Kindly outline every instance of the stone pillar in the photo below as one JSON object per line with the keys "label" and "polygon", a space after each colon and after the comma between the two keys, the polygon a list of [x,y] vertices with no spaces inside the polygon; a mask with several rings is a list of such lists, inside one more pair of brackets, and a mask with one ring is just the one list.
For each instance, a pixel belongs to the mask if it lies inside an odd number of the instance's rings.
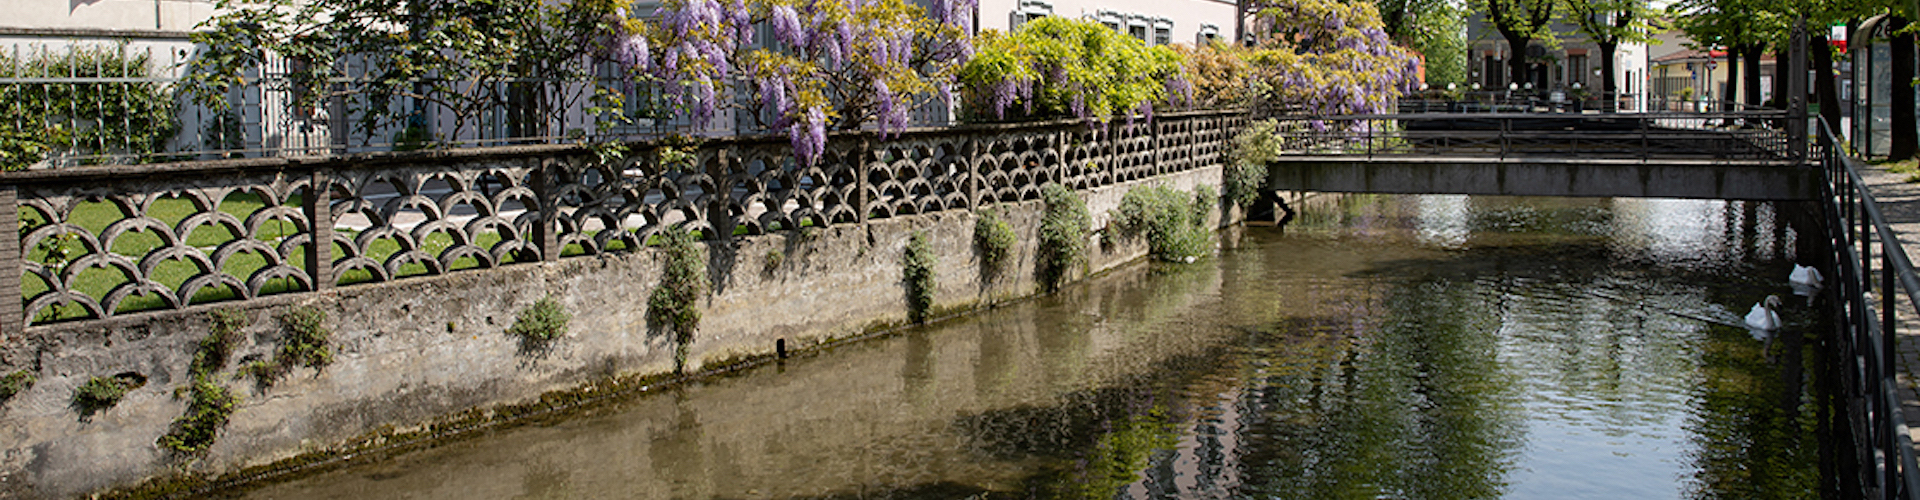
{"label": "stone pillar", "polygon": [[732,164],[732,151],[738,146],[728,146],[714,149],[714,161],[705,164],[705,173],[710,180],[713,192],[708,193],[708,200],[704,208],[708,226],[713,229],[706,240],[713,241],[724,241],[732,237],[736,222],[730,211],[732,187],[728,179]]}
{"label": "stone pillar", "polygon": [[330,168],[315,166],[310,174],[308,191],[304,205],[305,214],[310,226],[309,232],[310,240],[305,263],[315,292],[333,288],[337,281],[333,266],[334,258],[332,254],[335,222],[331,212],[331,181],[333,176]]}
{"label": "stone pillar", "polygon": [[0,307],[0,339],[15,340],[23,338],[21,334],[26,324],[26,315],[21,291],[23,251],[21,241],[17,185],[0,186],[0,234],[6,237],[0,237],[0,303],[8,304]]}
{"label": "stone pillar", "polygon": [[531,210],[538,210],[536,220],[531,233],[532,243],[537,248],[539,261],[554,261],[559,259],[561,251],[557,237],[558,198],[554,191],[554,171],[562,167],[559,163],[564,160],[546,158],[527,160],[536,164],[529,174],[529,183],[539,207],[527,207]]}

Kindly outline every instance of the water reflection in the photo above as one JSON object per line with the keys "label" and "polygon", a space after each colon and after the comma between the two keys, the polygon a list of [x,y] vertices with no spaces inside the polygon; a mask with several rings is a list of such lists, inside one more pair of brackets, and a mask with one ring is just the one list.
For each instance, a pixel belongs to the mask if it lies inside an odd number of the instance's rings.
{"label": "water reflection", "polygon": [[1757,498],[1807,496],[1817,486],[1815,393],[1818,356],[1798,335],[1818,327],[1810,304],[1788,306],[1789,334],[1770,344],[1749,337],[1732,312],[1784,287],[1798,237],[1777,206],[1726,202],[1354,196],[1307,208],[1286,232],[1250,230],[1218,258],[1187,266],[1133,266],[1045,298],[716,380],[623,401],[548,424],[517,428],[392,460],[251,491],[258,498],[1459,498]]}

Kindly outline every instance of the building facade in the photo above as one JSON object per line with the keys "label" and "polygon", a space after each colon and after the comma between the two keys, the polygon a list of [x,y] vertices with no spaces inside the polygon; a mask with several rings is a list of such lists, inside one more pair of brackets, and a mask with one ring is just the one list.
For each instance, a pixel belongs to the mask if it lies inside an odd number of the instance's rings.
{"label": "building facade", "polygon": [[[1604,67],[1601,48],[1573,24],[1556,21],[1548,27],[1554,41],[1536,39],[1527,47],[1514,49],[1482,13],[1473,12],[1468,19],[1468,82],[1471,87],[1484,91],[1513,91],[1541,93],[1560,92],[1598,97],[1604,86]],[[1618,44],[1613,55],[1615,77],[1621,110],[1642,110],[1647,76],[1647,44]],[[1529,60],[1528,70],[1515,75],[1509,62],[1516,57],[1525,57]]]}
{"label": "building facade", "polygon": [[1233,36],[1237,8],[1235,2],[1219,0],[1186,0],[1164,1],[1142,0],[979,0],[979,29],[1010,31],[1025,21],[1050,16],[1093,20],[1153,45],[1180,43],[1195,44],[1214,39],[1226,40]]}

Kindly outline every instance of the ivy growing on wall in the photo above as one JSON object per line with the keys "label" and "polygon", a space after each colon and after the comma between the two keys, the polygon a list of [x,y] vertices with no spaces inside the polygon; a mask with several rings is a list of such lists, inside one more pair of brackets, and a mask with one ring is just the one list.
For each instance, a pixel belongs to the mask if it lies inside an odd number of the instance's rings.
{"label": "ivy growing on wall", "polygon": [[902,256],[903,271],[910,321],[920,323],[925,321],[933,305],[937,286],[934,269],[937,261],[925,232],[915,231],[911,236]]}
{"label": "ivy growing on wall", "polygon": [[702,316],[696,301],[708,292],[710,282],[705,269],[703,252],[696,244],[692,235],[684,231],[672,230],[661,235],[663,271],[659,284],[653,289],[647,301],[649,324],[667,329],[672,334],[676,348],[676,370],[684,367],[689,348]]}
{"label": "ivy growing on wall", "polygon": [[1071,275],[1075,267],[1085,267],[1087,239],[1091,224],[1091,218],[1085,203],[1072,191],[1056,183],[1049,183],[1042,187],[1042,199],[1045,206],[1039,230],[1038,257],[1038,276],[1042,286],[1047,292],[1057,291]]}
{"label": "ivy growing on wall", "polygon": [[1210,186],[1201,186],[1191,195],[1164,185],[1134,187],[1125,194],[1119,206],[1110,212],[1113,226],[1121,236],[1133,238],[1143,237],[1147,242],[1151,256],[1164,261],[1189,262],[1210,252],[1211,230],[1205,225],[1217,199]]}
{"label": "ivy growing on wall", "polygon": [[[78,82],[25,83],[0,85],[0,170],[22,170],[54,154],[143,156],[161,151],[179,129],[174,92],[170,87],[154,82],[122,81]],[[0,53],[0,78],[121,79],[155,78],[150,56],[127,51],[125,46],[82,45],[65,52],[40,52],[20,59]]]}
{"label": "ivy growing on wall", "polygon": [[1263,120],[1252,124],[1235,137],[1228,152],[1228,160],[1223,170],[1224,198],[1231,204],[1244,208],[1250,207],[1257,201],[1266,181],[1269,163],[1277,159],[1283,148],[1282,141],[1277,133],[1278,127],[1274,120]]}

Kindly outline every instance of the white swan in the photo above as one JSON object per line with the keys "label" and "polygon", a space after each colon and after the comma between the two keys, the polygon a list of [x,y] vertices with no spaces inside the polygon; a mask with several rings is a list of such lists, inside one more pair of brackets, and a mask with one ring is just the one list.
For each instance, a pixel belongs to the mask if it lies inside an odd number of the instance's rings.
{"label": "white swan", "polygon": [[1770,295],[1760,303],[1755,304],[1745,318],[1746,325],[1758,333],[1762,333],[1778,329],[1781,325],[1780,317],[1774,309],[1780,307],[1781,299],[1776,295]]}
{"label": "white swan", "polygon": [[1822,275],[1816,268],[1795,264],[1794,268],[1790,274],[1789,280],[1793,293],[1798,296],[1811,297],[1821,290],[1824,280]]}

